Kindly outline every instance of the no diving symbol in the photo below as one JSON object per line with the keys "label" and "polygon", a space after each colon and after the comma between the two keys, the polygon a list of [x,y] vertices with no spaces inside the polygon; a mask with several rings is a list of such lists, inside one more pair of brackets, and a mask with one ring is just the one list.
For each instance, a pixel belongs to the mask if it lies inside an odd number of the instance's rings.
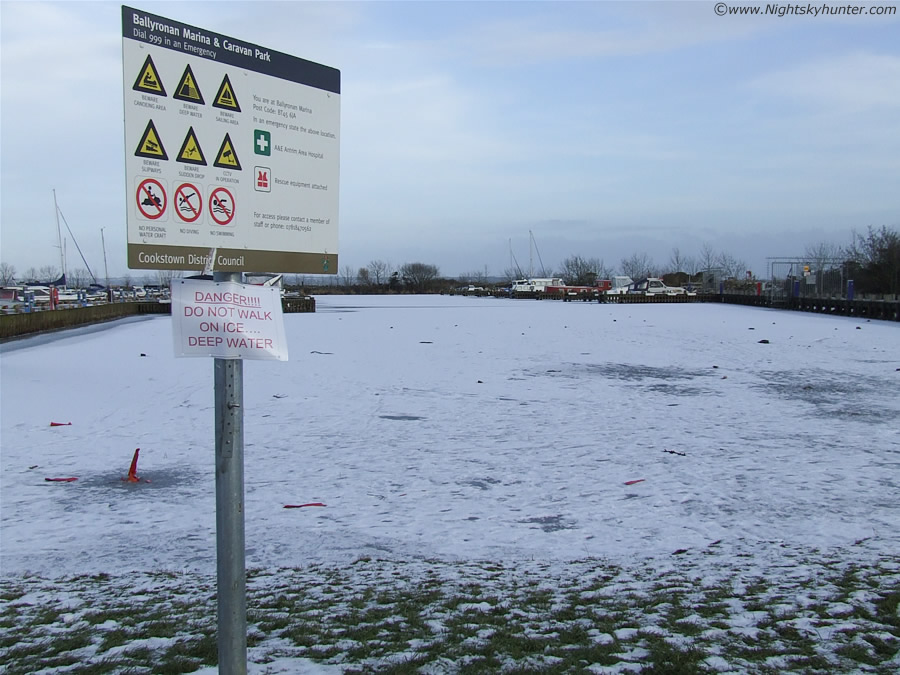
{"label": "no diving symbol", "polygon": [[229,224],[232,220],[234,216],[235,206],[232,194],[226,188],[218,187],[211,192],[209,199],[209,211],[212,218],[216,224],[224,226]]}
{"label": "no diving symbol", "polygon": [[167,203],[167,199],[165,190],[160,182],[155,179],[148,178],[141,181],[137,189],[136,198],[138,208],[141,214],[146,218],[151,220],[155,220],[161,217],[165,211]]}
{"label": "no diving symbol", "polygon": [[182,183],[176,190],[174,194],[175,206],[175,211],[179,218],[185,222],[190,223],[195,221],[200,217],[202,210],[202,200],[198,188],[192,184],[188,183]]}

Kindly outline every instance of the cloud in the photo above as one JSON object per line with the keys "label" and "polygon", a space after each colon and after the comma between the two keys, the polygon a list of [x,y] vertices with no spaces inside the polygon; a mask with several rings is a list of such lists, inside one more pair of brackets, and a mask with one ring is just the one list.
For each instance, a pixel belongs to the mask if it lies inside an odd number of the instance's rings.
{"label": "cloud", "polygon": [[740,40],[766,29],[765,23],[753,17],[746,17],[741,21],[732,21],[716,16],[708,3],[676,2],[621,3],[535,3],[527,6],[535,9],[529,15],[498,19],[477,24],[464,39],[470,52],[482,62],[495,65],[517,65],[662,53],[702,44]]}
{"label": "cloud", "polygon": [[[103,13],[81,3],[57,4],[3,2],[2,54],[4,86],[2,92],[4,106],[27,104],[36,109],[35,102],[54,100],[54,107],[70,105],[85,97],[80,93],[85,86],[93,88],[97,82],[121,79],[121,34],[110,31],[101,19]],[[49,69],[45,64],[53,64]]]}
{"label": "cloud", "polygon": [[859,51],[809,61],[756,77],[747,84],[748,90],[762,98],[774,98],[793,102],[813,111],[829,111],[847,114],[875,110],[892,110],[900,107],[900,56]]}

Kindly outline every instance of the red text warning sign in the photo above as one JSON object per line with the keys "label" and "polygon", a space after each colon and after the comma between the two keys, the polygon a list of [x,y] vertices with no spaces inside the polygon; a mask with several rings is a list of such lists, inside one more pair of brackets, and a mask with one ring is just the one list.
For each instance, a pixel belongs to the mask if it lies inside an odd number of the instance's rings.
{"label": "red text warning sign", "polygon": [[175,355],[181,357],[206,356],[230,359],[288,360],[288,355],[284,327],[280,289],[270,286],[257,286],[228,282],[176,279],[172,281],[171,294]]}

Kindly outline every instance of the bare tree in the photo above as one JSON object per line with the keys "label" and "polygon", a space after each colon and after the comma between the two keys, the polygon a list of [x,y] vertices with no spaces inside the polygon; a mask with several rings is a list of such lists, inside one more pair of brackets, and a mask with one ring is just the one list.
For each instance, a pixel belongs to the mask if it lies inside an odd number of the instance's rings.
{"label": "bare tree", "polygon": [[609,278],[609,271],[602,260],[595,258],[588,259],[575,255],[564,260],[562,264],[560,276],[570,285],[591,286],[595,284],[598,278]]}
{"label": "bare tree", "polygon": [[437,278],[439,274],[439,268],[433,265],[417,262],[415,263],[407,263],[401,266],[400,271],[403,281],[412,289],[418,292],[424,292],[431,281]]}
{"label": "bare tree", "polygon": [[183,276],[183,272],[174,270],[158,270],[156,274],[158,285],[162,288],[168,288],[171,284],[172,280],[184,277]]}
{"label": "bare tree", "polygon": [[14,283],[16,275],[16,270],[15,266],[2,261],[0,264],[0,284],[6,286]]}
{"label": "bare tree", "polygon": [[487,284],[489,276],[488,266],[485,265],[482,270],[477,271],[472,274],[473,281],[483,286]]}
{"label": "bare tree", "polygon": [[715,258],[715,265],[722,269],[725,277],[726,278],[742,279],[746,277],[747,265],[745,261],[736,258],[730,254],[722,252]]}
{"label": "bare tree", "polygon": [[674,247],[671,253],[669,263],[669,270],[667,271],[674,273],[687,272],[687,263],[686,256],[682,254],[678,247]]}
{"label": "bare tree", "polygon": [[349,264],[344,266],[341,270],[341,274],[342,284],[346,287],[350,287],[354,284],[356,276],[352,267]]}
{"label": "bare tree", "polygon": [[869,226],[866,236],[853,231],[853,240],[846,253],[849,262],[848,271],[853,276],[859,290],[868,293],[886,293],[895,294],[900,293],[900,233],[883,225],[879,231]]}
{"label": "bare tree", "polygon": [[698,259],[699,271],[712,270],[716,265],[717,255],[715,251],[708,243],[704,243],[698,255]]}
{"label": "bare tree", "polygon": [[83,288],[92,282],[89,271],[84,268],[79,268],[74,270],[70,270],[67,274],[67,285],[76,288]]}
{"label": "bare tree", "polygon": [[654,276],[655,264],[647,253],[636,253],[631,256],[622,260],[620,264],[622,273],[636,281],[650,276]]}
{"label": "bare tree", "polygon": [[461,284],[474,284],[485,285],[488,277],[487,266],[485,266],[483,270],[478,270],[461,274],[458,278]]}
{"label": "bare tree", "polygon": [[294,274],[290,276],[290,282],[287,276],[285,278],[285,285],[294,288],[301,288],[306,286],[306,276],[304,275]]}
{"label": "bare tree", "polygon": [[807,246],[804,253],[804,257],[811,265],[816,270],[822,270],[835,264],[839,264],[842,260],[844,256],[843,248],[832,242],[819,242],[821,243]]}
{"label": "bare tree", "polygon": [[38,272],[35,267],[30,267],[25,273],[25,280],[31,282],[38,281]]}
{"label": "bare tree", "polygon": [[369,264],[368,268],[370,273],[370,278],[373,278],[375,284],[379,286],[387,282],[391,274],[392,269],[390,264],[382,260],[372,260]]}
{"label": "bare tree", "polygon": [[44,265],[38,271],[38,279],[42,281],[51,282],[56,280],[60,275],[58,268],[52,265]]}
{"label": "bare tree", "polygon": [[700,264],[698,260],[695,256],[685,256],[684,261],[684,271],[692,277],[694,277],[700,270]]}
{"label": "bare tree", "polygon": [[368,267],[361,267],[357,272],[357,278],[359,283],[366,286],[371,285],[370,273]]}
{"label": "bare tree", "polygon": [[510,267],[512,268],[506,268],[503,272],[503,276],[506,281],[511,282],[520,278],[520,270]]}

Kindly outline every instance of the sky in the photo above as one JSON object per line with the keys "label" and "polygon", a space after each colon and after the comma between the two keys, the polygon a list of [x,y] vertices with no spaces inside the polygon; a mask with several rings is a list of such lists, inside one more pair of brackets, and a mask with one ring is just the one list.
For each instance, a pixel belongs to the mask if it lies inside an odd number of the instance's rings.
{"label": "sky", "polygon": [[[765,275],[768,256],[799,256],[818,243],[849,244],[855,231],[900,224],[900,16],[717,16],[714,2],[331,2],[132,2],[129,6],[340,69],[341,75],[339,265],[356,269],[373,261],[434,263],[445,277],[477,271],[499,276],[516,261],[528,269],[531,232],[542,263],[555,269],[570,255],[601,259],[611,268],[636,252],[665,266],[675,247],[684,255],[696,255],[704,245],[745,261],[754,274]],[[104,2],[2,2],[0,17],[0,258],[20,271],[59,264],[53,191],[74,238],[64,230],[68,268],[84,267],[71,239],[78,243],[95,275],[103,274],[102,230],[110,275],[126,274],[126,252],[121,4]]]}

